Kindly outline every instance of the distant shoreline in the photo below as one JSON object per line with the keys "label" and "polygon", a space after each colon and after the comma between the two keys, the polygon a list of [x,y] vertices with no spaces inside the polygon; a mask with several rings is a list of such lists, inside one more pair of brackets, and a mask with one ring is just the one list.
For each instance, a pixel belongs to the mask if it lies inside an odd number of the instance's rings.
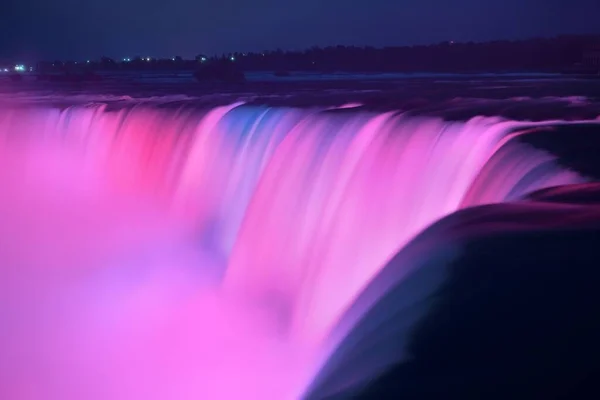
{"label": "distant shoreline", "polygon": [[22,60],[0,61],[0,67],[9,71],[36,71],[40,73],[102,73],[107,72],[176,71],[187,72],[205,69],[210,65],[236,64],[234,69],[246,74],[255,72],[266,71],[283,78],[295,71],[318,74],[344,73],[361,74],[382,74],[386,73],[403,74],[479,74],[483,73],[506,74],[549,73],[594,76],[600,72],[600,35],[564,35],[551,38],[536,38],[512,41],[501,40],[477,43],[448,41],[430,45],[406,46],[376,48],[367,46],[342,46],[314,47],[297,51],[276,50],[257,52],[236,52],[212,56],[199,54],[192,59],[187,59],[174,55],[168,58],[157,58],[151,55],[123,55],[121,59],[103,56],[95,59],[30,61]]}

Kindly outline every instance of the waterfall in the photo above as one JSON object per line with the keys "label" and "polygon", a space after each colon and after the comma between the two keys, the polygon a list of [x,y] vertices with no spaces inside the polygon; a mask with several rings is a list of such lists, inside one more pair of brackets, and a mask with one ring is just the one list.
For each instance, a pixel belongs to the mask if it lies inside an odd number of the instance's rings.
{"label": "waterfall", "polygon": [[[352,329],[356,320],[378,299],[374,298],[357,313],[355,301],[395,254],[432,223],[464,207],[515,200],[535,190],[583,180],[576,174],[557,167],[552,157],[511,139],[535,124],[480,117],[463,122],[411,117],[395,112],[379,113],[342,109],[335,110],[275,108],[234,104],[201,112],[184,108],[173,110],[140,106],[115,110],[99,105],[58,108],[0,108],[0,183],[4,188],[0,208],[0,240],[11,238],[0,251],[3,275],[20,282],[20,291],[10,289],[4,296],[24,302],[33,293],[51,301],[34,314],[47,324],[51,309],[58,309],[80,338],[70,351],[58,352],[67,336],[58,326],[47,335],[48,363],[58,357],[64,363],[67,376],[57,379],[56,371],[42,363],[27,373],[23,364],[39,362],[37,354],[29,354],[21,361],[0,360],[0,378],[11,377],[14,385],[0,388],[0,393],[49,393],[58,398],[145,398],[202,398],[295,399],[305,390],[329,354]],[[15,317],[9,302],[0,311],[0,325],[17,325],[7,345],[27,347],[44,335]],[[126,378],[102,380],[102,389],[92,396],[86,378],[117,371]],[[140,290],[140,277],[152,270],[151,285]],[[23,221],[28,217],[38,230],[37,243]],[[22,387],[31,374],[39,381],[39,389]],[[32,206],[52,201],[55,207],[28,212]],[[125,255],[129,257],[108,268],[101,264]],[[49,282],[31,284],[32,277],[49,275]],[[149,365],[174,363],[173,372]],[[64,388],[71,379],[83,379],[75,388]],[[205,284],[196,286],[195,276],[206,275]],[[35,244],[37,255],[21,250]],[[147,363],[148,369],[134,367],[134,361]],[[78,301],[81,309],[69,308]]]}

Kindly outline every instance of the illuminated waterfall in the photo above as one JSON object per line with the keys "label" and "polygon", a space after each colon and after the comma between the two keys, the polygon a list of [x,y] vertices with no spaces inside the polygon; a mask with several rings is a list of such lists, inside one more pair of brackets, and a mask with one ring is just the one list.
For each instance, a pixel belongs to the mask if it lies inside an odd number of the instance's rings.
{"label": "illuminated waterfall", "polygon": [[533,124],[478,117],[463,123],[424,118],[409,118],[397,113],[363,113],[352,110],[282,109],[235,104],[201,113],[185,109],[173,111],[140,107],[109,111],[105,106],[0,109],[0,183],[3,187],[0,203],[1,279],[0,326],[11,326],[0,345],[0,383],[0,397],[16,399],[195,399],[294,399],[302,395],[330,353],[365,311],[348,311],[356,299],[395,254],[425,227],[463,207],[516,199],[536,189],[581,181],[576,174],[557,168],[550,156],[506,139]]}

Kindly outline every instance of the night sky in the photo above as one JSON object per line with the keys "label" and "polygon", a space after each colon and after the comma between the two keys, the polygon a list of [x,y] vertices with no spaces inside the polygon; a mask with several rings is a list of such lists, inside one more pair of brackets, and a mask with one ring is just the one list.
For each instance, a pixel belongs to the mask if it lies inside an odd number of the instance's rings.
{"label": "night sky", "polygon": [[211,54],[235,51],[258,51],[266,49],[300,49],[316,45],[370,45],[375,46],[425,44],[447,40],[462,41],[482,41],[498,39],[514,39],[575,33],[600,33],[600,0],[302,0],[37,0],[1,0],[0,5],[0,58],[45,59],[88,59],[106,55],[118,58],[142,55],[157,57],[185,56],[191,57],[199,53]]}

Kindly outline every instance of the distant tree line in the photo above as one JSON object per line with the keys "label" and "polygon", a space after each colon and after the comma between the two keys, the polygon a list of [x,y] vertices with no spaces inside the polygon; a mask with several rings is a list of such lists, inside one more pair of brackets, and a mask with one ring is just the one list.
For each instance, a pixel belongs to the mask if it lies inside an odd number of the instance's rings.
{"label": "distant tree line", "polygon": [[195,70],[202,64],[226,60],[236,63],[238,68],[244,71],[301,71],[324,72],[480,72],[487,71],[524,72],[528,71],[545,72],[558,72],[572,68],[583,61],[585,52],[598,46],[600,42],[600,36],[569,35],[552,38],[542,38],[514,41],[496,41],[479,43],[471,42],[462,43],[446,42],[430,45],[376,48],[349,46],[314,47],[301,51],[286,51],[279,49],[271,51],[243,53],[239,52],[210,57],[200,54],[193,60],[185,60],[179,56],[168,59],[157,59],[140,56],[118,61],[104,56],[100,60],[80,61],[59,61],[38,63],[39,72],[65,71],[77,69],[98,70],[121,70],[126,71],[155,70],[186,71]]}

